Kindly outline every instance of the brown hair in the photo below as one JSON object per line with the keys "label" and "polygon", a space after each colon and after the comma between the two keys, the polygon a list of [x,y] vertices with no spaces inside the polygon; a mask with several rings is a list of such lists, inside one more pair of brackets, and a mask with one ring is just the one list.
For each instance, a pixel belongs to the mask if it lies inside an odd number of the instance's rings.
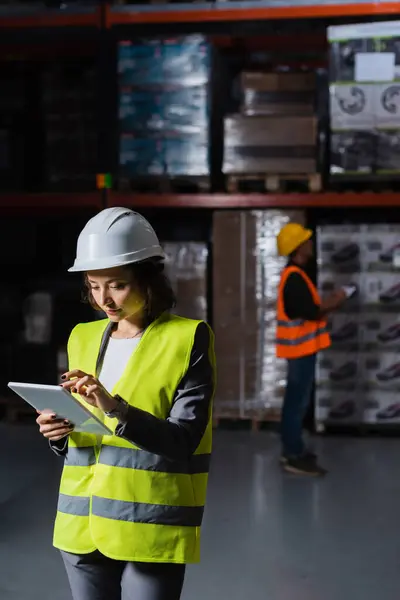
{"label": "brown hair", "polygon": [[[131,275],[139,293],[145,300],[144,315],[144,326],[146,327],[155,320],[163,313],[170,310],[176,306],[176,298],[169,280],[164,271],[164,263],[160,260],[148,260],[142,262],[129,264],[124,267]],[[85,272],[84,279],[83,301],[88,303],[96,310],[101,310],[94,300],[88,280],[87,274]]]}

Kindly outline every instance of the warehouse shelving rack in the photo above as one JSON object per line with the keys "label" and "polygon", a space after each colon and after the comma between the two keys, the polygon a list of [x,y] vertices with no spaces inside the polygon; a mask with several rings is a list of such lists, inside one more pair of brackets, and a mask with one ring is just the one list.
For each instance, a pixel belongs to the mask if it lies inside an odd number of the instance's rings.
{"label": "warehouse shelving rack", "polygon": [[[227,48],[234,45],[236,37],[249,26],[254,33],[246,42],[255,48],[257,44],[257,35],[271,33],[270,48],[284,48],[292,37],[292,30],[302,41],[302,49],[308,46],[323,50],[325,25],[343,20],[362,20],[372,16],[376,19],[390,19],[400,15],[400,2],[364,3],[345,3],[341,2],[288,6],[276,6],[263,0],[258,1],[140,5],[113,5],[103,1],[90,6],[61,9],[35,9],[30,5],[19,8],[5,6],[0,9],[0,52],[12,54],[22,47],[35,49],[57,43],[86,42],[93,44],[98,57],[99,85],[98,127],[99,131],[99,172],[112,172],[115,165],[115,153],[112,148],[115,141],[115,124],[109,116],[113,101],[108,79],[113,66],[113,47],[116,41],[130,35],[170,32],[175,33],[201,31],[212,34],[217,45]],[[311,207],[400,207],[400,193],[390,192],[373,193],[333,192],[302,194],[286,193],[270,194],[149,194],[121,193],[105,189],[87,193],[53,194],[0,193],[0,209],[14,210],[39,208],[48,210],[90,208],[95,210],[118,204],[137,207],[218,209],[226,208]]]}

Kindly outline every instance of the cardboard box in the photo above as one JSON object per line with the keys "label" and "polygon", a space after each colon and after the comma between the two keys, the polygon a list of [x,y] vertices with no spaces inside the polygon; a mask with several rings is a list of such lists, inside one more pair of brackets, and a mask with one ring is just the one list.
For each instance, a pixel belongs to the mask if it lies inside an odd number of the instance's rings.
{"label": "cardboard box", "polygon": [[344,351],[358,351],[362,342],[362,327],[360,315],[354,313],[334,312],[329,320],[330,330],[333,348],[337,350],[340,348]]}
{"label": "cardboard box", "polygon": [[356,225],[344,225],[342,226],[327,226],[318,232],[318,257],[317,259],[320,270],[329,270],[330,272],[347,273],[358,273],[360,269],[362,250],[361,228]]}
{"label": "cardboard box", "polygon": [[322,390],[331,389],[344,389],[348,392],[353,392],[357,387],[358,383],[362,378],[362,364],[359,359],[359,353],[352,351],[347,351],[337,350],[334,347],[322,353],[319,357],[316,373],[316,379],[318,383],[318,388]]}
{"label": "cardboard box", "polygon": [[273,73],[251,72],[241,72],[241,90],[252,89],[259,91],[280,92],[315,91],[315,73]]}
{"label": "cardboard box", "polygon": [[360,324],[362,343],[362,347],[366,350],[381,352],[396,352],[400,351],[400,317],[397,313],[391,314],[387,314],[378,312],[366,313],[363,312],[360,316]]}
{"label": "cardboard box", "polygon": [[394,82],[379,84],[375,84],[375,112],[376,116],[375,125],[378,129],[391,129],[400,130],[400,116],[399,93],[399,84]]}
{"label": "cardboard box", "polygon": [[317,422],[321,422],[333,425],[354,425],[363,421],[364,411],[364,402],[363,393],[359,390],[350,391],[347,395],[342,390],[329,389],[319,390],[316,397],[315,416]]}
{"label": "cardboard box", "polygon": [[269,115],[273,114],[296,115],[312,115],[315,111],[315,73],[269,73],[245,72],[241,74],[242,113],[249,115]]}
{"label": "cardboard box", "polygon": [[360,84],[342,85],[332,84],[330,87],[330,117],[331,129],[334,131],[371,131],[376,125],[375,86],[372,84]]}
{"label": "cardboard box", "polygon": [[362,242],[362,252],[364,267],[366,271],[393,272],[393,252],[400,249],[400,224],[394,224],[390,225],[386,224],[375,224],[373,225],[366,225],[363,233]]}
{"label": "cardboard box", "polygon": [[210,71],[210,46],[205,37],[201,35],[194,34],[172,38],[150,38],[132,41],[121,41],[118,46],[118,74],[120,85],[133,85],[138,87],[151,86],[155,87],[167,84],[179,87],[203,85],[209,81]]}
{"label": "cardboard box", "polygon": [[233,115],[225,118],[225,147],[266,147],[270,146],[277,147],[316,146],[317,124],[315,117],[255,116]]}
{"label": "cardboard box", "polygon": [[376,390],[368,393],[365,397],[365,405],[363,417],[364,422],[370,424],[383,425],[398,424],[400,421],[400,408],[398,400],[398,393],[394,393],[390,391]]}
{"label": "cardboard box", "polygon": [[400,175],[400,130],[393,131],[379,131],[377,135],[377,145],[376,166],[376,170],[378,174],[386,175],[391,174],[396,175]]}
{"label": "cardboard box", "polygon": [[363,277],[362,284],[362,291],[363,301],[367,304],[371,306],[379,307],[379,310],[387,311],[389,312],[393,310],[397,311],[400,305],[400,273],[368,273]]}
{"label": "cardboard box", "polygon": [[335,177],[344,176],[364,176],[373,173],[376,164],[376,160],[378,139],[378,133],[374,130],[369,131],[332,131],[330,145],[330,174]]}
{"label": "cardboard box", "polygon": [[274,174],[291,173],[316,173],[316,152],[317,130],[316,120],[312,117],[266,117],[234,115],[225,119],[224,155],[223,168],[224,173],[270,173]]}
{"label": "cardboard box", "polygon": [[397,353],[393,352],[383,352],[380,350],[360,353],[360,361],[362,365],[363,374],[363,387],[367,389],[400,390],[400,361]]}

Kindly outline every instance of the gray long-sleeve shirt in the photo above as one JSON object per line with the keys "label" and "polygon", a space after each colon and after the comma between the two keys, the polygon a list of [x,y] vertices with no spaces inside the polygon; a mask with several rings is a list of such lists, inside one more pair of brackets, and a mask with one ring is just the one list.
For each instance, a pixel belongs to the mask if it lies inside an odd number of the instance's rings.
{"label": "gray long-sleeve shirt", "polygon": [[[200,323],[196,331],[188,369],[178,386],[174,397],[171,411],[167,419],[160,419],[148,413],[133,406],[129,406],[126,423],[117,425],[115,434],[125,439],[146,451],[163,456],[168,459],[175,460],[191,456],[198,446],[204,434],[209,420],[211,403],[214,391],[214,369],[209,357],[210,343],[210,333],[206,323]],[[59,455],[64,456],[67,452],[67,438],[51,445],[52,449]]]}

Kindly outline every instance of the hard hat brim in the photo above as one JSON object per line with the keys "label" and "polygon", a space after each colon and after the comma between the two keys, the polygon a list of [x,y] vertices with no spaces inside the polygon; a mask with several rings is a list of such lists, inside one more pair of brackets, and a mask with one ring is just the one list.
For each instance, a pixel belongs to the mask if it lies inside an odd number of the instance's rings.
{"label": "hard hat brim", "polygon": [[164,259],[165,255],[161,247],[162,246],[153,246],[153,247],[124,255],[115,256],[108,258],[101,258],[97,260],[76,260],[73,266],[68,269],[68,272],[77,272],[98,271],[112,268],[121,267],[145,261],[154,258]]}

